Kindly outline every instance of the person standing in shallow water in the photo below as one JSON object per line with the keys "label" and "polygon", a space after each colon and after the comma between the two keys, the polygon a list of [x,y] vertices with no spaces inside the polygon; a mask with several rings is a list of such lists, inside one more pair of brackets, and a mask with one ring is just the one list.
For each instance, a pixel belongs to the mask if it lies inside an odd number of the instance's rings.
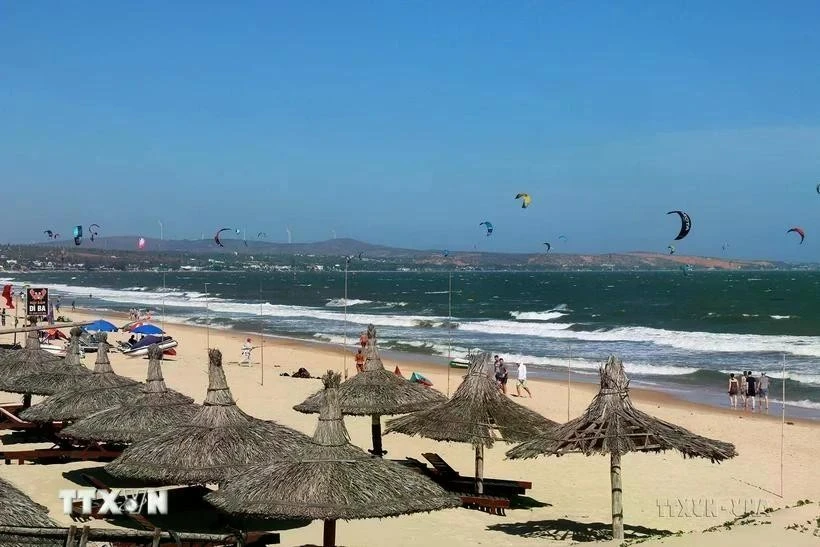
{"label": "person standing in shallow water", "polygon": [[739,383],[734,373],[731,373],[729,380],[729,391],[728,389],[729,400],[731,408],[737,408],[737,398],[739,390]]}
{"label": "person standing in shallow water", "polygon": [[752,375],[752,371],[747,371],[747,376],[746,380],[747,388],[747,399],[750,403],[752,412],[756,411],[755,410],[755,406],[757,394],[757,378]]}
{"label": "person standing in shallow water", "polygon": [[769,385],[769,378],[764,371],[759,379],[758,392],[758,396],[761,400],[760,401],[760,408],[762,411],[764,402],[766,411],[770,410],[769,409],[769,401],[768,397]]}

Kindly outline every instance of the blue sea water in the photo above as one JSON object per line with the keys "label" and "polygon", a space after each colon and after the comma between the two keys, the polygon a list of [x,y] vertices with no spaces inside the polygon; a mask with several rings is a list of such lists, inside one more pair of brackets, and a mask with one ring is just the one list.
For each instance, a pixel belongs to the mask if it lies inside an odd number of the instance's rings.
{"label": "blue sea water", "polygon": [[820,308],[816,305],[820,283],[819,272],[694,272],[686,276],[678,272],[456,272],[452,273],[350,272],[347,279],[348,301],[344,309],[344,272],[288,273],[228,272],[63,272],[7,274],[8,283],[43,285],[62,295],[64,308],[74,299],[78,305],[123,310],[136,305],[164,311],[166,321],[202,324],[340,344],[347,338],[350,344],[369,322],[377,326],[382,347],[425,355],[444,364],[448,353],[459,356],[474,348],[504,355],[507,362],[528,362],[532,375],[565,376],[568,365],[577,377],[595,380],[598,366],[611,353],[622,358],[633,385],[668,390],[700,400],[725,405],[727,373],[748,370],[770,374],[772,399],[779,399],[784,363],[787,371],[786,400],[790,415],[820,417]]}

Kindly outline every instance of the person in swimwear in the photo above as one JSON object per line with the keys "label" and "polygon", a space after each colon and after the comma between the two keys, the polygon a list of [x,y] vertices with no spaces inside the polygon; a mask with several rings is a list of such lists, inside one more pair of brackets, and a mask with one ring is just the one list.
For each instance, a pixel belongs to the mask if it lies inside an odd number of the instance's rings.
{"label": "person in swimwear", "polygon": [[356,366],[357,372],[364,372],[365,356],[361,349],[359,349],[356,354],[355,357]]}

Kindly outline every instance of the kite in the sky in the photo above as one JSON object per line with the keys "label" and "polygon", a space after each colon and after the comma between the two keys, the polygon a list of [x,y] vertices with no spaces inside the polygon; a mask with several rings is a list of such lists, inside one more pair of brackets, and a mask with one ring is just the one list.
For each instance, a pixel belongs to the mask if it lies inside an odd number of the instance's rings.
{"label": "kite in the sky", "polygon": [[140,237],[138,240],[138,249],[144,249],[146,244],[146,242],[144,238]]}
{"label": "kite in the sky", "polygon": [[551,249],[551,244],[549,242],[545,242],[543,243],[546,247],[546,252],[549,252]]}
{"label": "kite in the sky", "polygon": [[530,205],[532,200],[530,195],[527,193],[518,193],[515,197],[515,199],[522,199],[522,208],[526,208]]}
{"label": "kite in the sky", "polygon": [[449,250],[444,250],[443,252],[443,256],[446,257],[450,256],[449,255]]}
{"label": "kite in the sky", "polygon": [[817,184],[816,189],[817,193],[820,194],[820,184]]}
{"label": "kite in the sky", "polygon": [[679,215],[681,222],[681,228],[678,234],[675,238],[675,240],[681,240],[687,236],[691,229],[691,220],[689,215],[685,212],[678,210],[668,211],[667,215],[668,214],[675,214]]}
{"label": "kite in the sky", "polygon": [[488,221],[485,221],[481,223],[480,222],[479,226],[486,226],[486,231],[487,229],[486,236],[490,237],[489,236],[493,233],[494,228],[492,223]]}
{"label": "kite in the sky", "polygon": [[675,248],[673,245],[669,245],[668,248],[670,256],[671,255],[675,254],[676,249]]}
{"label": "kite in the sky", "polygon": [[222,228],[218,230],[214,236],[214,240],[217,245],[221,247],[225,247],[224,246],[220,239],[220,234],[224,231],[231,231],[231,228]]}
{"label": "kite in the sky", "polygon": [[[96,236],[98,235],[98,231],[96,230],[100,228],[101,227],[97,224],[91,224],[88,228],[89,233],[91,234],[91,238],[90,238],[92,242],[94,241]],[[97,229],[94,229],[96,227]]]}
{"label": "kite in the sky", "polygon": [[567,237],[564,235],[559,235],[558,238],[560,240],[567,241]]}
{"label": "kite in the sky", "polygon": [[74,227],[73,232],[74,242],[77,246],[81,245],[82,241],[83,230],[81,225],[78,225]]}
{"label": "kite in the sky", "polygon": [[51,230],[44,230],[44,232],[43,233],[47,235],[49,239],[53,239],[54,237],[54,232]]}
{"label": "kite in the sky", "polygon": [[267,236],[268,235],[264,232],[258,232],[257,237],[259,239],[266,238]]}
{"label": "kite in the sky", "polygon": [[800,244],[802,244],[804,240],[805,236],[805,233],[803,229],[799,227],[794,227],[786,231],[787,234],[793,232],[797,233],[800,237]]}

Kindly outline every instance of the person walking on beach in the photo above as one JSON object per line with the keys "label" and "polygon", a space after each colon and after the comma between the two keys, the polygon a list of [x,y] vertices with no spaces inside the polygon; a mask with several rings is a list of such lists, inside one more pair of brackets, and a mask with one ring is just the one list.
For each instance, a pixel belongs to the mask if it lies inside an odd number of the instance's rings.
{"label": "person walking on beach", "polygon": [[525,390],[530,398],[532,398],[532,394],[526,384],[527,382],[527,366],[522,362],[518,364],[517,375],[517,382],[516,389],[518,397],[521,397],[521,387]]}
{"label": "person walking on beach", "polygon": [[0,311],[0,324],[3,326],[7,325],[6,324],[6,310],[7,309],[3,308]]}
{"label": "person walking on beach", "polygon": [[506,367],[502,357],[499,361],[499,367],[496,373],[496,378],[500,385],[501,391],[506,395],[507,391],[506,385],[508,380],[508,371]]}
{"label": "person walking on beach", "polygon": [[757,393],[756,389],[757,379],[752,375],[752,371],[747,371],[747,400],[750,401],[752,413],[755,411],[755,405]]}
{"label": "person walking on beach", "polygon": [[252,338],[247,338],[241,349],[242,360],[241,360],[240,364],[251,364],[251,353],[254,348],[252,344]]}
{"label": "person walking on beach", "polygon": [[360,348],[355,355],[355,361],[356,365],[357,373],[364,372],[365,356]]}
{"label": "person walking on beach", "polygon": [[731,408],[737,408],[737,397],[739,390],[739,383],[734,373],[731,372],[729,380],[729,388],[728,392],[730,404]]}
{"label": "person walking on beach", "polygon": [[73,300],[72,299],[71,304],[72,311],[76,311],[76,309],[75,300]]}
{"label": "person walking on beach", "polygon": [[770,410],[769,409],[769,401],[768,397],[769,385],[769,378],[764,371],[759,379],[758,386],[758,396],[761,400],[760,401],[760,409],[762,412],[764,401],[766,411]]}
{"label": "person walking on beach", "polygon": [[362,331],[360,335],[360,344],[362,348],[366,348],[368,340],[367,333],[366,331]]}

